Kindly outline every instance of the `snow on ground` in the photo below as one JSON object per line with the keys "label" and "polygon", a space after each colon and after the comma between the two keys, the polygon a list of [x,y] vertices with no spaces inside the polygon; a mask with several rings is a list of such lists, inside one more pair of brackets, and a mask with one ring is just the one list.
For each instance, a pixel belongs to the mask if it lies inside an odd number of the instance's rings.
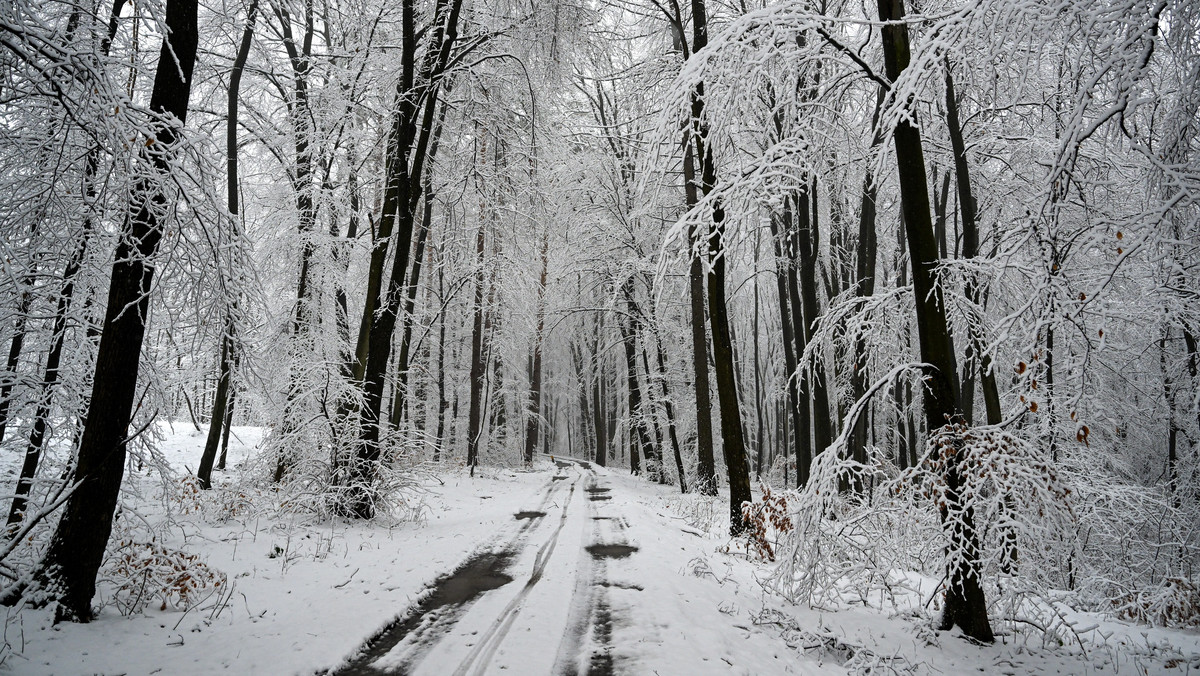
{"label": "snow on ground", "polygon": [[[4,637],[12,649],[0,670],[18,674],[433,674],[823,674],[868,673],[961,674],[1189,673],[1200,669],[1200,636],[1195,632],[1143,628],[1076,613],[1069,618],[1083,633],[1083,645],[1049,646],[1019,634],[984,648],[933,630],[913,611],[861,607],[817,609],[791,605],[762,590],[766,567],[739,554],[721,534],[725,508],[697,497],[679,498],[672,488],[561,458],[540,460],[530,472],[482,468],[473,479],[457,468],[422,481],[418,522],[329,523],[248,508],[227,519],[214,518],[212,509],[173,515],[166,544],[195,553],[232,580],[234,591],[186,611],[150,609],[127,618],[109,604],[93,623],[52,625],[48,611],[8,611]],[[176,425],[162,445],[167,460],[182,471],[195,466],[205,437]],[[236,427],[229,457],[233,468],[254,452],[262,430]],[[219,488],[202,500],[232,499],[230,488]],[[147,519],[165,519],[145,497]],[[156,480],[141,476],[148,497]],[[112,594],[111,586],[101,585],[101,601]]]}

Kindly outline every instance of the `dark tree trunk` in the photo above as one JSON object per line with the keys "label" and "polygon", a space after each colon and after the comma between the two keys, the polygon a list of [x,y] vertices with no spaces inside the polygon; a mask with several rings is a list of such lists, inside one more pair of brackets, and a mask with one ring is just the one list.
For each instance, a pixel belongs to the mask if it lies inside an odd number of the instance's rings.
{"label": "dark tree trunk", "polygon": [[[433,459],[435,463],[439,461],[444,442],[446,428],[445,420],[448,403],[446,396],[446,371],[445,352],[446,330],[446,313],[444,309],[438,313],[438,325],[437,372],[438,412]],[[440,244],[437,248],[438,261],[437,270],[438,298],[440,302],[445,303],[445,233],[443,229]]]}
{"label": "dark tree trunk", "polygon": [[597,320],[595,341],[593,345],[593,372],[592,376],[593,390],[593,424],[595,436],[595,463],[603,468],[607,463],[609,437],[606,419],[606,412],[607,404],[603,385],[604,379],[603,361],[600,352],[600,344],[603,326],[601,320]]}
{"label": "dark tree trunk", "polygon": [[[877,264],[876,203],[878,187],[872,172],[868,169],[862,185],[856,265],[856,298],[870,298],[875,292],[875,272]],[[854,360],[851,370],[852,400],[857,401],[865,395],[869,384],[866,369],[866,341],[863,333],[857,333],[854,344]],[[861,464],[866,463],[867,429],[867,415],[860,415],[854,424],[851,440],[851,458]],[[879,111],[883,101],[883,92],[879,91],[876,108],[872,121],[873,132],[871,144],[872,151],[883,143],[883,136],[878,128]],[[858,495],[864,490],[860,475],[856,473],[850,487]]]}
{"label": "dark tree trunk", "polygon": [[[225,417],[222,433],[219,458],[216,467],[217,470],[225,470],[226,468],[228,446],[236,400],[236,389],[231,386],[225,413]],[[234,368],[236,369],[237,360],[235,356]]]}
{"label": "dark tree trunk", "polygon": [[[946,118],[955,164],[955,179],[962,222],[962,255],[965,260],[975,258],[979,253],[978,223],[976,206],[971,185],[969,168],[950,66],[947,60],[945,76],[946,98]],[[969,328],[969,338],[966,349],[966,358],[971,365],[978,360],[981,385],[984,399],[987,424],[996,425],[1002,421],[997,384],[991,361],[978,326],[972,323]],[[968,368],[963,378],[960,399],[963,415],[969,424],[974,421],[974,368]],[[967,277],[965,293],[968,299],[978,307],[981,299],[981,291],[973,274]]]}
{"label": "dark tree trunk", "polygon": [[478,453],[479,441],[482,434],[482,409],[485,385],[485,364],[483,351],[484,331],[484,295],[485,278],[484,263],[486,236],[484,220],[481,220],[476,236],[476,279],[474,300],[470,378],[470,402],[468,418],[467,464],[473,471],[478,462]]}
{"label": "dark tree trunk", "polygon": [[[698,226],[694,224],[689,227],[689,244],[691,251],[689,274],[690,323],[692,336],[693,360],[697,430],[697,454],[698,458],[696,483],[697,489],[703,495],[715,496],[717,492],[711,413],[711,397],[707,357],[708,349],[703,262],[701,255],[702,241]],[[699,202],[699,191],[695,174],[694,149],[685,137],[683,169],[687,204],[689,209]]]}
{"label": "dark tree trunk", "polygon": [[[316,208],[313,191],[312,117],[309,104],[308,79],[311,63],[311,50],[315,29],[312,0],[304,0],[304,30],[299,46],[293,33],[291,16],[286,7],[280,4],[274,8],[280,27],[284,45],[292,69],[294,88],[293,100],[287,103],[293,129],[294,155],[292,177],[301,248],[292,331],[294,343],[297,348],[304,347],[309,336],[310,312],[310,268],[315,249],[313,238],[316,221]],[[291,371],[281,430],[284,438],[295,431],[299,424],[296,400],[303,387],[294,361],[288,364]],[[290,448],[281,448],[273,476],[275,482],[282,481],[294,462]]]}
{"label": "dark tree trunk", "polygon": [[232,321],[229,321],[221,340],[221,350],[219,376],[205,446],[196,475],[201,489],[211,489],[211,474],[218,450],[226,416],[225,412],[229,389],[231,370],[231,353],[234,348],[232,335],[233,327]]}
{"label": "dark tree trunk", "polygon": [[[874,273],[876,246],[874,228],[875,210],[874,203],[876,190],[869,176],[864,183],[863,201],[860,216],[859,249],[858,254],[858,274],[856,295],[862,298],[869,297],[874,294]],[[866,368],[866,338],[860,333],[855,339],[854,361],[851,374],[852,396],[855,401],[863,397],[868,387],[868,374]],[[854,461],[861,464],[866,464],[867,428],[866,415],[861,415],[854,422],[851,443],[851,456]],[[864,488],[860,475],[856,474],[851,486],[853,492],[861,494]]]}
{"label": "dark tree trunk", "polygon": [[[1200,375],[1200,352],[1198,349],[1197,340],[1190,327],[1185,324],[1183,331],[1183,335],[1188,356],[1187,362],[1189,373],[1193,382],[1193,386],[1200,386],[1197,380]],[[1200,425],[1200,407],[1198,407],[1197,414],[1197,421],[1199,427]]]}
{"label": "dark tree trunk", "polygon": [[761,248],[761,229],[755,229],[754,268],[755,272],[752,329],[752,348],[754,381],[755,431],[755,479],[760,480],[767,457],[765,451],[767,447],[765,431],[765,417],[764,393],[762,385],[760,349],[760,286],[758,277]]}
{"label": "dark tree trunk", "polygon": [[[641,471],[640,458],[644,457],[648,461],[653,460],[655,455],[647,428],[637,370],[637,341],[638,327],[633,299],[633,278],[629,277],[621,288],[625,300],[625,316],[618,321],[625,355],[627,392],[628,401],[630,466],[631,472],[636,474]],[[661,462],[657,471],[661,473]]]}
{"label": "dark tree trunk", "polygon": [[[186,119],[197,46],[197,3],[193,0],[169,0],[164,19],[171,42],[163,41],[150,102],[151,111],[176,120],[160,125],[142,159],[151,163],[154,175],[140,180],[129,195],[129,207],[115,255],[103,332],[100,339],[87,421],[80,442],[74,476],[77,486],[69,499],[30,587],[41,602],[58,601],[57,619],[88,621],[93,615],[90,603],[95,591],[96,578],[111,530],[124,469],[128,428],[131,421],[153,269],[152,262],[165,228],[160,216],[168,208],[168,197],[163,187],[171,170],[169,157],[179,140],[180,129]],[[22,589],[3,600],[13,604]]]}
{"label": "dark tree trunk", "polygon": [[[381,429],[386,423],[382,415],[383,397],[393,335],[402,303],[417,206],[423,192],[423,178],[440,103],[442,78],[450,61],[452,48],[457,39],[461,0],[446,0],[437,4],[422,43],[427,46],[423,57],[418,63],[417,12],[415,0],[404,0],[402,4],[402,48],[401,69],[388,144],[388,154],[380,231],[396,232],[393,265],[386,287],[376,287],[383,294],[377,299],[369,298],[366,307],[378,302],[378,308],[362,317],[367,330],[366,360],[362,378],[363,406],[360,412],[359,440],[350,470],[350,487],[345,509],[361,519],[374,516],[375,480],[381,455],[380,441]],[[385,248],[390,244],[390,238],[381,245]]]}
{"label": "dark tree trunk", "polygon": [[727,258],[722,250],[723,213],[718,213],[720,206],[714,209],[715,229],[710,241],[710,269],[708,277],[709,310],[713,339],[713,346],[718,397],[721,415],[722,446],[728,473],[730,492],[730,523],[732,535],[739,535],[744,529],[742,514],[743,503],[752,501],[740,412],[737,398],[736,383],[725,293],[725,262]]}
{"label": "dark tree trunk", "polygon": [[[389,421],[392,428],[397,428],[401,421],[407,399],[407,386],[409,377],[411,342],[415,319],[414,314],[416,299],[428,236],[432,223],[433,186],[430,171],[426,170],[424,179],[422,219],[412,259],[412,267],[408,282],[404,314],[404,329],[402,335],[397,368],[398,383]],[[436,127],[430,143],[427,161],[431,166],[437,155],[447,107],[443,106],[440,111]]]}
{"label": "dark tree trunk", "polygon": [[[797,460],[798,486],[807,484],[809,467],[807,461],[801,466],[801,459],[808,460],[808,446],[801,447],[801,435],[795,432],[804,429],[798,397],[796,339],[793,333],[792,313],[789,302],[788,279],[788,270],[792,264],[791,258],[785,254],[787,245],[786,239],[790,237],[787,226],[786,217],[772,213],[769,220],[772,233],[777,267],[775,275],[783,341],[782,348],[785,366],[786,405],[792,421],[794,453]],[[785,464],[785,484],[787,484],[787,469]],[[784,443],[784,452],[786,460],[787,448]]]}
{"label": "dark tree trunk", "polygon": [[[816,197],[815,182],[810,186],[793,194],[798,253],[800,257],[800,282],[804,321],[804,339],[806,344],[810,344],[814,336],[820,311],[818,297],[819,274],[817,270],[817,261],[819,254],[819,235],[814,208]],[[813,455],[822,453],[832,441],[828,384],[823,363],[818,350],[814,350],[814,357],[810,372],[813,376],[808,379],[813,397],[812,404]]]}
{"label": "dark tree trunk", "polygon": [[[925,393],[927,433],[931,434],[959,417],[957,375],[941,288],[934,271],[939,257],[932,227],[920,130],[907,118],[901,120],[893,131],[902,201],[913,279],[921,359],[933,367],[926,375],[927,389]],[[958,506],[961,483],[957,453],[947,456],[945,504],[941,510],[943,525],[949,532],[952,546],[962,553],[950,570],[941,627],[946,630],[958,625],[967,636],[989,643],[994,639],[987,615],[987,606],[980,580],[978,539],[972,510]],[[909,63],[909,41],[902,0],[878,0],[880,20],[888,23],[881,30],[887,76],[895,82]]]}
{"label": "dark tree trunk", "polygon": [[426,253],[426,246],[432,215],[432,192],[430,182],[427,181],[422,221],[418,234],[413,254],[411,271],[406,289],[402,332],[397,363],[397,381],[388,423],[392,429],[397,429],[402,421],[408,398],[407,390],[409,378],[411,343],[415,320],[414,314],[422,264]]}
{"label": "dark tree trunk", "polygon": [[[14,533],[26,508],[33,481],[36,476],[45,443],[54,390],[58,380],[69,312],[74,295],[76,279],[87,257],[89,244],[94,227],[93,217],[90,210],[84,218],[79,238],[63,272],[62,285],[57,302],[49,347],[29,441],[7,521],[7,532]],[[96,196],[95,176],[98,169],[100,148],[94,146],[87,155],[83,181],[89,204]],[[100,51],[106,58],[119,26],[119,17],[126,0],[115,0],[111,9],[107,32],[101,42]],[[8,394],[4,393],[0,398],[7,402]],[[23,327],[18,327],[17,335],[23,334]],[[89,339],[93,338],[89,323]],[[0,429],[0,441],[5,434]]]}
{"label": "dark tree trunk", "polygon": [[549,247],[549,231],[542,236],[541,259],[542,266],[539,278],[537,310],[537,324],[530,366],[530,391],[525,443],[525,464],[532,465],[534,453],[537,446],[541,420],[542,385],[543,371],[543,343],[544,337]]}
{"label": "dark tree trunk", "polygon": [[[226,128],[227,202],[230,213],[235,220],[239,218],[238,181],[238,158],[237,135],[239,96],[241,79],[252,42],[258,4],[258,0],[252,0],[240,45],[232,67],[228,95],[228,111]],[[217,387],[214,399],[206,443],[197,473],[198,482],[202,489],[210,489],[212,468],[223,438],[227,440],[228,435],[224,434],[226,423],[234,347],[234,315],[230,312],[221,341],[221,353]],[[219,464],[224,467],[223,461]]]}
{"label": "dark tree trunk", "polygon": [[49,417],[51,412],[52,394],[58,380],[69,309],[74,293],[75,280],[86,257],[93,224],[90,216],[84,220],[83,232],[64,270],[62,287],[57,304],[49,351],[47,356],[38,404],[27,448],[7,520],[7,527],[10,535],[14,533],[24,514],[45,443]]}
{"label": "dark tree trunk", "polygon": [[[721,426],[723,453],[727,468],[730,494],[730,531],[735,536],[743,532],[742,504],[752,500],[741,418],[737,394],[737,383],[728,317],[725,286],[727,257],[724,250],[725,215],[723,207],[718,200],[711,209],[712,230],[708,238],[709,269],[707,283],[709,319],[713,340],[713,351]],[[691,96],[691,141],[700,164],[699,189],[706,198],[716,186],[716,168],[713,150],[708,144],[708,132],[704,111],[704,90],[702,83],[697,85]],[[707,22],[703,0],[692,0],[694,36],[693,49],[697,53],[707,45]],[[687,188],[691,193],[689,203],[694,204],[696,186],[693,180]]]}
{"label": "dark tree trunk", "polygon": [[[785,248],[790,261],[786,273],[787,279],[786,290],[788,295],[789,317],[794,344],[793,349],[797,370],[807,345],[807,331],[803,310],[804,306],[800,289],[799,269],[801,265],[796,222],[795,202],[787,197],[784,201],[784,222],[786,230]],[[813,456],[812,421],[812,396],[811,379],[801,377],[798,371],[793,375],[797,396],[797,408],[799,415],[793,434],[796,448],[797,486],[802,487],[806,485],[810,477],[811,464]]]}

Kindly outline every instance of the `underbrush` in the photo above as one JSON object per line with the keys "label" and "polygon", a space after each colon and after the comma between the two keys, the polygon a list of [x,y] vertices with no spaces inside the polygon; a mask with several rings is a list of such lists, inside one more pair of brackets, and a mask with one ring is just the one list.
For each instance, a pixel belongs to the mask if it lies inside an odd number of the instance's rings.
{"label": "underbrush", "polygon": [[[751,540],[772,534],[782,538],[777,565],[764,586],[791,602],[832,609],[864,605],[929,619],[940,610],[948,570],[969,555],[951,534],[969,512],[978,533],[978,564],[994,629],[1002,636],[1036,636],[1044,646],[1074,645],[1083,651],[1086,641],[1104,640],[1078,611],[1155,626],[1190,627],[1200,626],[1200,595],[1194,570],[1200,558],[1200,517],[1193,501],[1176,501],[1163,490],[1121,482],[1097,468],[1095,463],[1050,462],[1039,449],[1011,433],[995,428],[946,427],[933,441],[921,465],[900,472],[888,458],[872,453],[867,464],[858,464],[827,451],[814,460],[811,481],[803,490],[785,493],[793,528],[764,527],[767,504],[746,508],[753,520]],[[944,478],[949,460],[957,461],[963,481],[959,502],[948,500]],[[861,495],[839,490],[857,481],[867,488]],[[754,543],[754,548],[769,555],[769,549]]]}

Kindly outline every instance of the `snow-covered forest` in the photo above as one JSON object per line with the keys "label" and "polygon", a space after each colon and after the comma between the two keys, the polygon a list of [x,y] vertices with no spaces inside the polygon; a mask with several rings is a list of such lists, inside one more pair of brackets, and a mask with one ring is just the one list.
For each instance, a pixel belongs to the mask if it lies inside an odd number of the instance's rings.
{"label": "snow-covered forest", "polygon": [[1200,668],[1200,4],[1189,0],[233,0],[7,0],[0,5],[0,358],[0,493],[8,519],[0,543],[0,673],[388,674],[1189,673]]}

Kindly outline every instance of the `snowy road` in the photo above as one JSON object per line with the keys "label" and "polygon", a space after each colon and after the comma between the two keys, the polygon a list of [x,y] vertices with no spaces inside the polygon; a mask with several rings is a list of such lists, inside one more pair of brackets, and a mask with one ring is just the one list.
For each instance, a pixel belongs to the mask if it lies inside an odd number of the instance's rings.
{"label": "snowy road", "polygon": [[557,460],[557,472],[548,478],[535,501],[512,515],[512,524],[474,552],[457,570],[438,579],[410,610],[366,643],[360,656],[335,673],[340,675],[393,674],[472,676],[498,672],[542,674],[613,674],[612,639],[614,598],[640,592],[641,586],[621,583],[609,577],[609,568],[634,557],[639,547],[627,537],[629,521],[621,502],[613,502],[610,486],[586,464]]}

